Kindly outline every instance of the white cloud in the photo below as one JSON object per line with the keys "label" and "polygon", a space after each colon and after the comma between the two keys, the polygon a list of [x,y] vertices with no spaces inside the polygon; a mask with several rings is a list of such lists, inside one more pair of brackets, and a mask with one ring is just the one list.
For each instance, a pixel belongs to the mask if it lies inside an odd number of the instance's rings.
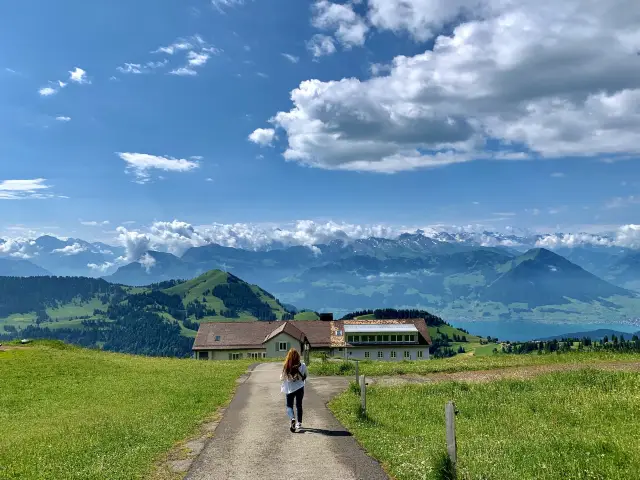
{"label": "white cloud", "polygon": [[38,93],[42,96],[50,96],[55,94],[59,91],[51,87],[44,87],[40,89],[39,88]]}
{"label": "white cloud", "polygon": [[151,239],[147,235],[137,232],[128,230],[124,227],[118,227],[116,230],[118,234],[118,240],[125,249],[125,254],[122,261],[133,262],[138,261],[150,248]]}
{"label": "white cloud", "polygon": [[81,84],[89,84],[92,82],[87,78],[86,71],[78,67],[76,67],[73,71],[69,71],[70,76],[69,80],[76,83]]}
{"label": "white cloud", "polygon": [[149,253],[145,253],[138,261],[145,269],[148,273],[152,267],[156,264],[156,262],[155,258],[150,255]]}
{"label": "white cloud", "polygon": [[180,76],[193,76],[198,75],[196,71],[190,68],[186,67],[180,67],[182,68],[175,69],[170,72],[170,74]]}
{"label": "white cloud", "polygon": [[300,58],[296,56],[286,53],[282,53],[281,55],[292,63],[298,63]]}
{"label": "white cloud", "polygon": [[103,221],[80,221],[81,224],[85,226],[90,226],[94,227],[101,226],[106,226],[110,224],[111,223],[107,220]]}
{"label": "white cloud", "polygon": [[262,72],[257,72],[256,75],[261,77],[264,78],[268,78],[270,77],[266,74]]}
{"label": "white cloud", "polygon": [[[434,38],[433,48],[415,56],[396,56],[388,74],[364,80],[350,77],[335,81],[306,80],[291,92],[292,108],[274,115],[275,125],[285,131],[289,140],[284,159],[321,168],[383,172],[387,173],[485,159],[559,158],[564,156],[617,158],[640,154],[640,37],[635,20],[640,13],[640,3],[621,0],[607,2],[568,0],[560,3],[550,0],[477,0],[369,0],[368,20],[377,28],[411,35],[418,40]],[[336,50],[331,37],[321,36],[308,44],[316,57]],[[498,152],[485,148],[488,140],[499,142]],[[454,23],[450,35],[437,34]]]}
{"label": "white cloud", "polygon": [[62,122],[67,122],[71,121],[71,117],[65,116],[58,116],[57,115],[56,120]]}
{"label": "white cloud", "polygon": [[151,53],[163,53],[171,55],[178,51],[187,50],[193,47],[191,43],[185,40],[179,40],[166,47],[160,47],[156,50]]}
{"label": "white cloud", "polygon": [[214,181],[213,178],[209,177],[204,180],[207,182],[212,182]]}
{"label": "white cloud", "polygon": [[72,256],[87,251],[86,245],[85,247],[75,242],[74,244],[66,246],[60,249],[54,249],[51,253],[60,253],[66,256]]}
{"label": "white cloud", "polygon": [[319,29],[333,31],[336,38],[345,48],[350,48],[353,46],[360,46],[365,43],[366,35],[369,28],[360,16],[355,13],[351,4],[340,4],[332,3],[326,0],[318,0],[313,6],[313,12],[312,25]]}
{"label": "white cloud", "polygon": [[315,34],[307,43],[307,47],[314,57],[320,57],[326,55],[330,55],[336,52],[336,48],[334,43],[332,37],[326,35],[320,34]]}
{"label": "white cloud", "polygon": [[104,274],[108,272],[114,265],[117,265],[113,262],[106,262],[102,264],[98,264],[92,263],[87,264],[87,267],[93,270],[98,274]]}
{"label": "white cloud", "polygon": [[245,3],[244,0],[211,0],[211,2],[212,6],[218,10],[219,12],[224,13],[224,9],[227,8],[235,6],[243,5]]}
{"label": "white cloud", "polygon": [[270,129],[258,128],[251,133],[248,138],[250,141],[259,145],[264,146],[271,145],[275,137],[276,138],[274,129]]}
{"label": "white cloud", "polygon": [[51,186],[45,183],[47,179],[39,178],[40,179],[18,180],[8,180],[0,181],[0,200],[40,199],[53,198],[55,195],[43,192],[51,188]]}
{"label": "white cloud", "polygon": [[141,153],[117,152],[118,156],[127,163],[127,171],[133,173],[137,179],[137,183],[146,183],[151,179],[150,171],[155,169],[170,172],[185,172],[193,170],[199,167],[199,163],[193,160],[181,159],[165,156],[159,156]]}
{"label": "white cloud", "polygon": [[127,74],[142,74],[143,72],[143,68],[141,64],[127,63],[125,63],[124,66],[119,66],[116,68],[119,72]]}
{"label": "white cloud", "polygon": [[553,178],[564,178],[566,176],[565,173],[561,172],[555,172],[550,175]]}
{"label": "white cloud", "polygon": [[19,73],[15,70],[7,67],[5,69],[6,72],[13,74],[17,74]]}
{"label": "white cloud", "polygon": [[194,66],[200,66],[205,65],[209,58],[210,58],[209,54],[205,53],[199,53],[194,51],[190,51],[187,56],[189,65]]}

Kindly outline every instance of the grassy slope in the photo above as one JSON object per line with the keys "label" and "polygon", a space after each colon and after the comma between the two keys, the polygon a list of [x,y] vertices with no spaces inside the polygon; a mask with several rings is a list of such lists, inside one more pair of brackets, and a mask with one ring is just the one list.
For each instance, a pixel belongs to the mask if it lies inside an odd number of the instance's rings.
{"label": "grassy slope", "polygon": [[306,311],[302,312],[296,313],[294,319],[297,320],[304,321],[319,320],[319,316],[314,312],[310,311]]}
{"label": "grassy slope", "polygon": [[445,441],[444,406],[447,401],[454,400],[459,411],[456,421],[459,478],[540,479],[588,478],[599,479],[622,479],[635,478],[640,470],[640,457],[637,453],[640,437],[637,429],[629,427],[640,422],[640,373],[584,371],[545,374],[532,380],[504,380],[483,384],[446,383],[435,385],[410,385],[389,388],[377,387],[370,388],[367,395],[367,420],[362,420],[357,413],[359,398],[350,391],[334,400],[329,406],[369,452],[384,463],[392,475],[399,480],[443,478],[433,468],[444,451]]}
{"label": "grassy slope", "polygon": [[201,421],[229,399],[238,376],[246,370],[249,362],[200,362],[185,360],[138,357],[68,347],[36,345],[29,349],[0,352],[0,423],[2,430],[0,437],[0,478],[43,479],[141,479],[149,472],[155,458],[167,450],[177,441],[189,435]]}
{"label": "grassy slope", "polygon": [[[170,288],[165,290],[166,293],[179,295],[183,298],[183,302],[186,304],[195,300],[201,300],[205,291],[212,289],[219,285],[228,283],[228,273],[218,270],[212,270],[196,278]],[[275,311],[280,319],[285,312],[284,308],[278,304],[275,300],[269,297],[258,287],[254,285],[250,285],[251,289],[259,296],[261,300],[269,305]],[[222,300],[212,295],[206,295],[208,306],[218,311],[222,310],[226,308]],[[229,321],[228,317],[216,316],[214,317],[206,317],[201,321]],[[240,318],[231,320],[255,320],[254,316],[241,314]]]}
{"label": "grassy slope", "polygon": [[[423,375],[433,373],[471,371],[520,366],[565,363],[579,363],[587,365],[590,363],[618,361],[637,361],[639,355],[604,352],[572,352],[557,354],[541,354],[519,355],[499,354],[487,356],[476,356],[458,355],[451,358],[422,361],[401,361],[397,362],[359,361],[359,371],[368,376],[374,376],[408,374]],[[328,376],[333,375],[352,375],[355,371],[354,362],[349,362],[345,365],[340,361],[327,362],[313,362],[309,368],[311,374]]]}

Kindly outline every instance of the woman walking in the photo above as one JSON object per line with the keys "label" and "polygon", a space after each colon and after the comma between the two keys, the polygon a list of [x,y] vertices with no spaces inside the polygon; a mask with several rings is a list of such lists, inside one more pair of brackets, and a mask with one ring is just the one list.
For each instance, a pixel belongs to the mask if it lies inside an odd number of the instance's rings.
{"label": "woman walking", "polygon": [[[295,348],[291,348],[287,354],[283,367],[283,370],[280,377],[282,384],[281,390],[286,396],[286,409],[290,422],[290,430],[292,433],[301,428],[303,411],[302,403],[304,395],[304,391],[305,381],[307,377],[307,368],[305,364],[301,362],[300,355]],[[293,408],[295,400],[297,415],[297,421],[296,423]]]}

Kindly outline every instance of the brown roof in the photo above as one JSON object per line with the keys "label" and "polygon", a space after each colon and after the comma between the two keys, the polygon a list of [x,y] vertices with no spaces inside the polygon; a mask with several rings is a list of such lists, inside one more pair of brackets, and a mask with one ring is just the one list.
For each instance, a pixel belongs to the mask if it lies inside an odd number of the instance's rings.
{"label": "brown roof", "polygon": [[[382,325],[395,324],[414,324],[419,332],[419,343],[430,345],[432,342],[424,319],[400,319],[398,320],[374,320],[304,321],[278,321],[268,322],[264,321],[242,322],[215,322],[201,323],[192,350],[213,349],[229,349],[238,348],[243,349],[260,348],[264,342],[283,332],[301,341],[306,337],[311,347],[316,348],[337,347],[345,345],[344,324],[378,324]],[[342,331],[342,335],[337,335],[338,330]],[[219,341],[214,339],[219,335]]]}
{"label": "brown roof", "polygon": [[[204,349],[257,348],[261,347],[265,337],[284,322],[273,322],[255,321],[253,322],[209,322],[201,323],[193,346],[194,350]],[[219,336],[219,341],[215,340],[216,336]]]}
{"label": "brown roof", "polygon": [[270,333],[264,338],[263,343],[264,343],[281,333],[285,333],[289,335],[300,342],[304,342],[306,338],[305,334],[301,331],[289,321],[284,322],[280,322],[283,323]]}

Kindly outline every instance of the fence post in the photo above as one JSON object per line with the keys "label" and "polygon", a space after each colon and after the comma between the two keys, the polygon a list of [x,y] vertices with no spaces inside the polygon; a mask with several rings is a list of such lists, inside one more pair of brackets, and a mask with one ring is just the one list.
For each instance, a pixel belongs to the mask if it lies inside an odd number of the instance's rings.
{"label": "fence post", "polygon": [[455,471],[457,459],[457,451],[455,427],[455,417],[456,413],[455,404],[450,400],[445,407],[446,434],[447,452]]}
{"label": "fence post", "polygon": [[360,381],[359,374],[359,361],[357,360],[355,360],[355,375],[356,383],[358,386]]}
{"label": "fence post", "polygon": [[366,414],[366,384],[365,375],[363,374],[360,378],[361,403],[361,411],[363,415]]}

